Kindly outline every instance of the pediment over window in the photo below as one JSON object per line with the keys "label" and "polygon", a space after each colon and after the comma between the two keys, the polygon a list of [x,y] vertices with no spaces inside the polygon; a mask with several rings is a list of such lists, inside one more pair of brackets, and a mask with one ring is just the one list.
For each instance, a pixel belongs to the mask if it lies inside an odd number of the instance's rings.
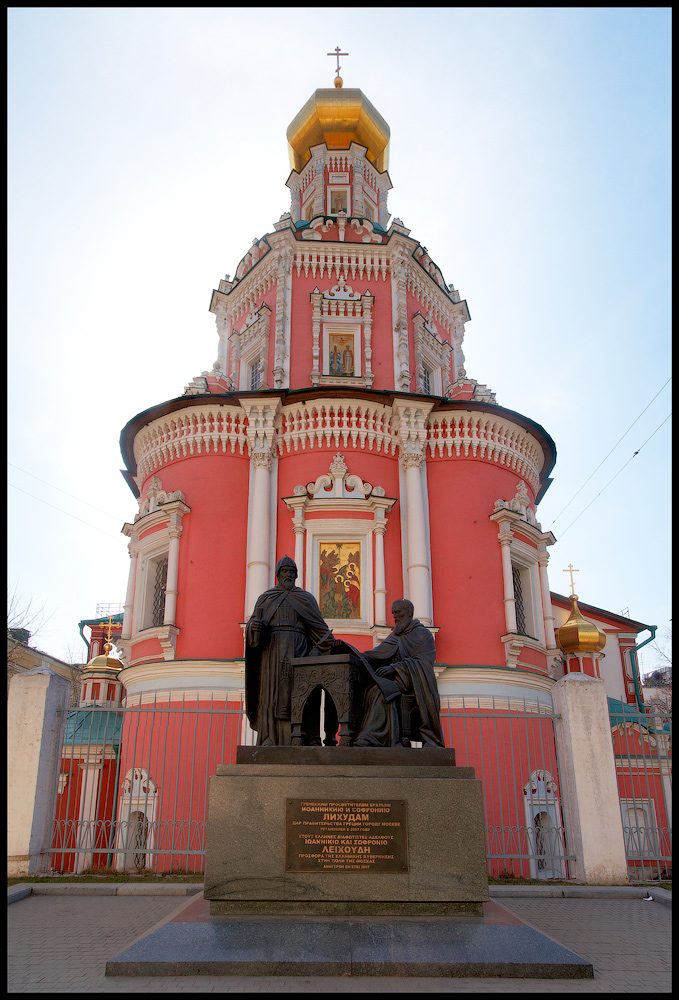
{"label": "pediment over window", "polygon": [[293,497],[284,499],[290,509],[301,507],[305,510],[333,509],[342,510],[390,510],[396,500],[385,496],[385,489],[363,481],[361,477],[355,474],[350,474],[343,455],[338,452],[329,467],[329,473],[320,474],[315,481],[298,485],[294,488]]}

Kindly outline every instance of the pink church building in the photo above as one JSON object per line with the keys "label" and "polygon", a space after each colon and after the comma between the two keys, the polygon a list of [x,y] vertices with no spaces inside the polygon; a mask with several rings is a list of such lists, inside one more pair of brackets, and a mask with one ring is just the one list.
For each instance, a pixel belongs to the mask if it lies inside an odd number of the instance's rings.
{"label": "pink church building", "polygon": [[[557,634],[572,612],[572,602],[549,588],[549,551],[556,538],[539,524],[537,506],[550,484],[557,451],[548,432],[527,415],[504,408],[489,389],[466,372],[463,345],[470,314],[466,301],[403,222],[389,214],[389,126],[361,90],[344,88],[339,77],[334,88],[317,90],[288,127],[290,207],[267,234],[254,241],[230,276],[220,280],[210,302],[218,333],[217,360],[174,398],[155,404],[130,419],[120,435],[126,477],[139,507],[123,530],[129,540],[130,568],[120,640],[124,715],[118,757],[117,831],[110,844],[120,867],[130,867],[133,856],[158,869],[202,866],[200,817],[209,776],[221,760],[233,760],[237,743],[254,741],[242,711],[244,684],[244,629],[258,596],[275,583],[274,566],[286,552],[296,560],[299,585],[314,594],[333,633],[365,651],[391,631],[390,604],[405,596],[435,637],[444,736],[462,764],[472,764],[484,782],[489,870],[566,877],[569,849],[564,837],[552,691],[569,670],[604,681],[607,697],[624,708],[643,710],[634,647],[646,625],[581,603],[580,612],[603,640],[561,648]],[[661,795],[655,805],[657,827],[668,826]],[[525,751],[531,740],[541,748],[538,758]]]}

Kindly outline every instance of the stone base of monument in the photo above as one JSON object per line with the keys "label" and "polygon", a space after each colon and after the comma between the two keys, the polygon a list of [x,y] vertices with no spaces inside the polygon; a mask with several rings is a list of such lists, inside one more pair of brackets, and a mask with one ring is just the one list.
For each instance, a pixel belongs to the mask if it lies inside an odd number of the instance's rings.
{"label": "stone base of monument", "polygon": [[160,975],[491,976],[583,978],[592,975],[592,966],[511,915],[488,897],[481,788],[471,769],[454,767],[454,751],[438,749],[323,747],[239,748],[236,765],[221,765],[210,783],[204,899],[184,903],[182,910],[107,963],[107,975]]}

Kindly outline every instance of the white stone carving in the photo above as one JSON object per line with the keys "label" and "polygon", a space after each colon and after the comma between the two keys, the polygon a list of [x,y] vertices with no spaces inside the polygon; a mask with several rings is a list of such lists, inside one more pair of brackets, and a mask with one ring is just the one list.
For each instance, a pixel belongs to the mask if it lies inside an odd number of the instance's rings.
{"label": "white stone carving", "polygon": [[531,502],[529,494],[524,480],[519,480],[514,498],[508,501],[500,499],[496,500],[494,506],[494,513],[506,509],[519,514],[526,521],[541,530],[541,526],[537,521],[535,516],[534,509],[530,506]]}
{"label": "white stone carving", "polygon": [[[357,474],[349,475],[347,466],[342,454],[337,452],[329,468],[331,475],[322,474],[313,482],[308,483],[305,489],[302,485],[296,486],[294,492],[296,496],[307,495],[318,498],[326,498],[330,497],[354,499],[359,496],[368,497],[373,493],[372,485],[363,481]],[[384,497],[384,491],[381,487],[381,492],[376,494]]]}
{"label": "white stone carving", "polygon": [[174,491],[169,493],[162,488],[162,483],[159,477],[154,475],[151,478],[146,496],[138,498],[139,511],[134,518],[135,522],[142,517],[157,510],[161,505],[175,501],[180,501],[185,502],[185,494],[181,491]]}

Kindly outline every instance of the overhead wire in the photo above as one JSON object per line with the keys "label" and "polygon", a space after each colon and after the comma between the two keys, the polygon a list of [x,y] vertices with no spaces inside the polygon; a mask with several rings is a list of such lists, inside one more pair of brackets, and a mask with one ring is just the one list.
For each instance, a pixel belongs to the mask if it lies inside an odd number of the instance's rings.
{"label": "overhead wire", "polygon": [[120,521],[120,515],[113,515],[72,494],[25,470],[8,461],[7,464],[11,467],[48,486],[76,500],[81,503],[90,507],[107,516]]}
{"label": "overhead wire", "polygon": [[627,461],[591,501],[564,530],[558,537],[561,539],[566,532],[586,511],[611,484],[629,464],[658,431],[670,418],[672,414],[670,413],[652,433],[646,440],[632,455]]}
{"label": "overhead wire", "polygon": [[117,538],[120,536],[113,536],[108,532],[93,525],[69,513],[58,507],[24,490],[12,483],[8,483],[8,485],[31,497],[60,512],[65,515],[70,517],[106,535],[111,538]]}
{"label": "overhead wire", "polygon": [[608,453],[561,511],[556,516],[551,522],[550,527],[551,528],[589,482],[606,461],[612,453],[627,435],[637,422],[672,379],[671,375],[654,396]]}

